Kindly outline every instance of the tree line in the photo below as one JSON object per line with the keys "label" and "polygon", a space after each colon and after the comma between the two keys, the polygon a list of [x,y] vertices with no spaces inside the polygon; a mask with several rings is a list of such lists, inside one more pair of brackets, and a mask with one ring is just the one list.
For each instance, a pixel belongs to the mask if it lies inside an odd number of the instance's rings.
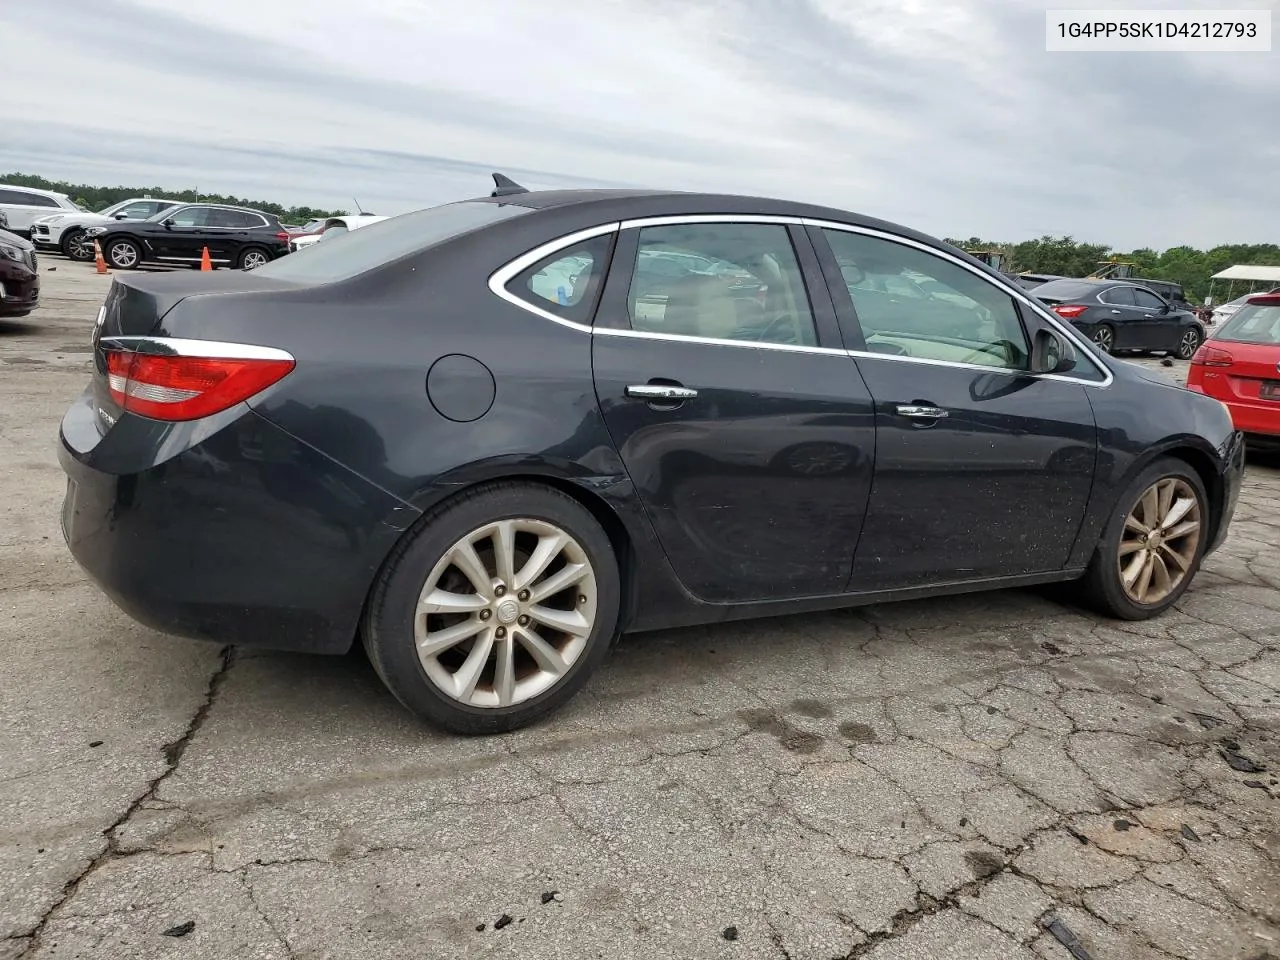
{"label": "tree line", "polygon": [[0,182],[66,194],[75,202],[92,211],[98,211],[122,200],[145,196],[170,199],[188,203],[215,203],[251,208],[275,215],[285,224],[302,224],[310,220],[347,215],[348,210],[327,210],[305,206],[286,207],[276,203],[246,199],[230,195],[203,193],[193,190],[173,190],[159,186],[145,187],[123,186],[105,187],[51,180],[37,175],[18,173],[0,174]]}
{"label": "tree line", "polygon": [[[967,240],[947,239],[948,243],[969,251],[1000,251],[1004,256],[1003,270],[1015,273],[1041,273],[1072,277],[1084,277],[1095,271],[1101,261],[1116,260],[1134,264],[1133,277],[1177,282],[1182,285],[1189,301],[1197,304],[1209,295],[1212,275],[1235,264],[1280,266],[1280,244],[1238,244],[1220,245],[1204,251],[1188,246],[1174,246],[1158,252],[1147,247],[1127,252],[1118,251],[1105,244],[1076,242],[1072,237],[1043,236],[1038,239],[1017,243],[993,242],[974,237]],[[1220,281],[1214,288],[1215,302],[1222,302],[1227,287]]]}

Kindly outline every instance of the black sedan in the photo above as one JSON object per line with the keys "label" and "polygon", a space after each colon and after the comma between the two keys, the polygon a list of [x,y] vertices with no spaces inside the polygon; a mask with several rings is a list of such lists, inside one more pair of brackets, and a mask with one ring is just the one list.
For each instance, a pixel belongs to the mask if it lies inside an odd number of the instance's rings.
{"label": "black sedan", "polygon": [[211,204],[190,204],[165,210],[144,221],[125,221],[88,228],[85,233],[86,240],[97,241],[108,266],[129,271],[147,263],[198,266],[207,247],[212,267],[228,266],[252,270],[288,253],[290,235],[274,215],[253,209]]}
{"label": "black sedan", "polygon": [[[250,272],[116,276],[91,337],[96,375],[61,423],[60,459],[69,480],[61,522],[71,552],[108,595],[133,617],[163,631],[232,644],[338,655],[359,636],[384,683],[411,711],[457,732],[512,730],[553,710],[580,689],[619,633],[1055,581],[1077,581],[1084,598],[1114,617],[1143,620],[1170,608],[1226,534],[1240,488],[1244,446],[1223,405],[1106,356],[1021,288],[957,249],[906,228],[829,208],[753,198],[633,191],[522,192],[507,186],[499,195],[398,215]],[[676,271],[665,286],[651,273],[638,297],[633,269],[659,253],[723,263],[754,280],[740,290],[720,276]],[[928,289],[928,301],[894,293],[896,276]]]}
{"label": "black sedan", "polygon": [[1165,300],[1150,289],[1135,282],[1085,279],[1059,279],[1034,287],[1033,295],[1091,339],[1104,352],[1164,352],[1189,361],[1206,336],[1204,325],[1191,309],[1183,309]]}

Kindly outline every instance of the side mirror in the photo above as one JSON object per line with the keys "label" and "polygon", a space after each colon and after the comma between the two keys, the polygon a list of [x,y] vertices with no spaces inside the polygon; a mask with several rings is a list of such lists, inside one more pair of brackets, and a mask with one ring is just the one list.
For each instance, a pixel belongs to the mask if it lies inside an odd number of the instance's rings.
{"label": "side mirror", "polygon": [[173,218],[166,218],[161,224],[167,228],[170,228],[174,226],[174,222]]}
{"label": "side mirror", "polygon": [[124,213],[118,213],[112,216],[116,220],[124,220],[128,219],[128,215]]}
{"label": "side mirror", "polygon": [[1033,343],[1030,368],[1032,373],[1045,374],[1065,372],[1074,368],[1078,360],[1073,346],[1054,331],[1043,328],[1036,332]]}

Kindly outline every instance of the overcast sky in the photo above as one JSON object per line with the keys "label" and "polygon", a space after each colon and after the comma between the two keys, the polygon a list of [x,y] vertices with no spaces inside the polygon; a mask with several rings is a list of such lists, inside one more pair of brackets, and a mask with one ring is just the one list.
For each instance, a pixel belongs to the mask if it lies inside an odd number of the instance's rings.
{"label": "overcast sky", "polygon": [[[359,0],[223,0],[180,4],[167,0],[38,0],[0,4],[0,59],[9,82],[0,104],[0,171],[17,170],[81,182],[195,188],[293,204],[351,208],[354,195],[367,210],[388,214],[489,192],[489,171],[501,170],[532,187],[622,185],[753,193],[820,202],[901,222],[938,235],[1016,240],[1052,233],[1128,248],[1280,241],[1280,54],[1046,54],[1044,8],[1106,6],[1096,1],[1047,3],[1028,0]],[[1275,8],[1275,0],[1231,0],[1230,7]],[[1193,2],[1147,3],[1132,6],[1185,8]]]}

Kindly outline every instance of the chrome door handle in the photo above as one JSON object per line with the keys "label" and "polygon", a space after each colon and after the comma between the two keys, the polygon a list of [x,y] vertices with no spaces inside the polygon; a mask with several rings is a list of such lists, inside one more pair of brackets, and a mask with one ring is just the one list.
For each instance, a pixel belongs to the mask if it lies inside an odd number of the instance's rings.
{"label": "chrome door handle", "polygon": [[641,385],[630,385],[625,388],[626,397],[650,400],[684,400],[697,398],[697,390],[684,387],[660,384],[643,384]]}
{"label": "chrome door handle", "polygon": [[1111,310],[1111,313],[1115,315],[1120,315],[1121,311],[1112,309],[1114,310]]}
{"label": "chrome door handle", "polygon": [[898,405],[896,409],[897,415],[915,418],[936,419],[948,417],[948,411],[935,406],[911,405]]}

